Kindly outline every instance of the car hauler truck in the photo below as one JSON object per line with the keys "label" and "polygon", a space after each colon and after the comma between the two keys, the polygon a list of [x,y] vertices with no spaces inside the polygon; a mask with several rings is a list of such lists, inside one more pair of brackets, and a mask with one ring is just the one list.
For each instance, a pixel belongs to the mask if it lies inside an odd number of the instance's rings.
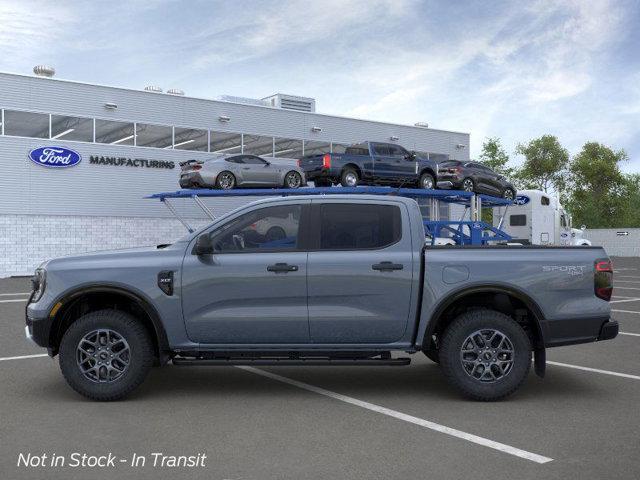
{"label": "car hauler truck", "polygon": [[592,245],[589,240],[582,238],[585,227],[578,229],[572,228],[570,215],[564,209],[560,203],[558,198],[539,190],[523,190],[518,193],[513,205],[509,206],[505,213],[505,207],[495,207],[499,214],[494,216],[494,225],[512,237],[511,242],[527,245],[585,246]]}

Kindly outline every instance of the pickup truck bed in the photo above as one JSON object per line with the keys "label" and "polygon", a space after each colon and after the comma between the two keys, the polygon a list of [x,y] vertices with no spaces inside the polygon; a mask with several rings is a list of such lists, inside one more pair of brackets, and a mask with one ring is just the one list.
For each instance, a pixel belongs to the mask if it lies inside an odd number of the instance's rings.
{"label": "pickup truck bed", "polygon": [[610,319],[609,299],[612,291],[612,267],[603,249],[598,247],[539,247],[505,246],[484,247],[426,246],[421,213],[415,201],[404,197],[365,195],[275,197],[248,204],[169,246],[94,253],[51,260],[37,269],[32,295],[27,306],[26,335],[53,355],[59,355],[62,370],[71,387],[90,398],[109,401],[127,395],[143,380],[151,364],[202,365],[256,364],[261,365],[405,365],[409,358],[393,356],[392,352],[420,353],[440,363],[447,378],[468,397],[491,401],[512,394],[527,377],[533,352],[537,374],[544,375],[544,348],[614,338],[619,326]]}

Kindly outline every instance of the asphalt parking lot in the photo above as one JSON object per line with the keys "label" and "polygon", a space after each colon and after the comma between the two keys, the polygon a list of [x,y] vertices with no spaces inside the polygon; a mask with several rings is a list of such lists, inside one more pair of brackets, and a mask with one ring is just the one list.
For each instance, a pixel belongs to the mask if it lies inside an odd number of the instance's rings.
{"label": "asphalt parking lot", "polygon": [[[47,357],[24,339],[24,309],[30,282],[22,277],[0,281],[0,479],[113,478],[300,479],[466,478],[481,479],[640,478],[640,259],[614,258],[616,272],[612,315],[621,323],[621,334],[612,341],[547,350],[547,377],[542,380],[532,374],[522,390],[504,402],[478,403],[461,399],[440,374],[438,366],[419,354],[409,367],[292,367],[251,369],[232,367],[166,367],[155,370],[129,400],[113,403],[94,403],[79,396],[66,385],[55,361]],[[205,467],[135,467],[123,463],[111,468],[17,467],[19,453],[70,455],[73,451],[94,455],[112,453],[122,458],[159,452],[171,455],[207,455]]]}

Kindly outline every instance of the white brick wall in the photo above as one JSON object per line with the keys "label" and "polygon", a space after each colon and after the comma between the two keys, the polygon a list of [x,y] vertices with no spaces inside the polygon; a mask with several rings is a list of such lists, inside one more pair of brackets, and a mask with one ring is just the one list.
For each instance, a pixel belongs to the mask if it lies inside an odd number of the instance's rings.
{"label": "white brick wall", "polygon": [[[0,278],[19,275],[31,275],[36,267],[45,260],[57,257],[99,250],[126,248],[169,243],[186,234],[186,229],[178,220],[171,218],[60,216],[20,215],[0,215]],[[209,222],[205,220],[189,219],[191,226],[196,228]]]}

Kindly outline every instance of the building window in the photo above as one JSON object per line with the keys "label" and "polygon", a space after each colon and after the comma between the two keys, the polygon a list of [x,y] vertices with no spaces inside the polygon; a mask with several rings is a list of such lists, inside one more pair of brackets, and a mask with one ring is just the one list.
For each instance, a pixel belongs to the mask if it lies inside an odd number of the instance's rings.
{"label": "building window", "polygon": [[138,123],[136,126],[136,146],[163,148],[171,148],[173,139],[173,131],[172,127]]}
{"label": "building window", "polygon": [[230,154],[241,153],[242,151],[242,135],[240,134],[224,132],[220,132],[210,131],[210,153]]}
{"label": "building window", "polygon": [[332,143],[331,146],[331,153],[343,154],[349,145],[345,144],[337,143]]}
{"label": "building window", "polygon": [[330,153],[331,149],[331,145],[329,142],[313,141],[304,141],[304,156],[311,155],[321,155],[325,153]]}
{"label": "building window", "polygon": [[93,142],[93,119],[68,116],[52,115],[51,118],[51,139],[57,139],[87,142]]}
{"label": "building window", "polygon": [[5,135],[38,138],[49,138],[50,118],[49,114],[43,114],[8,110],[4,110],[4,131]]}
{"label": "building window", "polygon": [[134,145],[134,123],[95,119],[95,141],[98,143],[125,145]]}
{"label": "building window", "polygon": [[303,155],[303,141],[301,140],[279,138],[275,137],[274,142],[275,146],[274,153],[273,157],[300,159]]}
{"label": "building window", "polygon": [[186,128],[175,127],[174,134],[174,142],[173,149],[188,150],[207,152],[208,150],[208,132],[205,130],[190,129]]}
{"label": "building window", "polygon": [[273,137],[260,136],[244,134],[243,153],[271,157],[273,156]]}
{"label": "building window", "polygon": [[[423,219],[427,219],[432,220],[433,218],[431,209],[432,199],[428,198],[417,198],[416,200],[419,206],[421,214]],[[450,215],[450,205],[440,200],[438,210],[440,220],[448,220]]]}

